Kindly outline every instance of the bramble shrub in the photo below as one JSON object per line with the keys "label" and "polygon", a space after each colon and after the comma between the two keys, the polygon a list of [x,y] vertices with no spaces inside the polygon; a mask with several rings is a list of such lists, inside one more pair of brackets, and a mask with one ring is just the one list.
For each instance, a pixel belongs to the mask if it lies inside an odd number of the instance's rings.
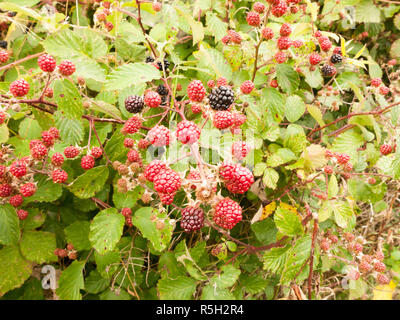
{"label": "bramble shrub", "polygon": [[400,132],[399,60],[400,56],[400,5],[395,1],[346,0],[190,1],[63,1],[11,0],[0,2],[0,73],[0,299],[334,299],[389,299],[397,297],[396,284],[400,276],[399,224]]}

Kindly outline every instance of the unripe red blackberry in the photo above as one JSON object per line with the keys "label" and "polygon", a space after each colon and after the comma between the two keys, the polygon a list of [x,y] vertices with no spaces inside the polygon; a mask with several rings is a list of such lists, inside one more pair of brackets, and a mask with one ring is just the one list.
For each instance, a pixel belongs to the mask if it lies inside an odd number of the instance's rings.
{"label": "unripe red blackberry", "polygon": [[351,268],[348,273],[348,276],[350,280],[355,280],[355,281],[359,279],[361,275],[360,276],[360,272],[357,269],[353,268]]}
{"label": "unripe red blackberry", "polygon": [[246,122],[247,118],[243,113],[235,112],[231,114],[233,114],[233,125],[239,127]]}
{"label": "unripe red blackberry", "polygon": [[296,48],[302,48],[300,47],[304,46],[304,42],[302,40],[296,39],[298,40],[293,41],[292,45]]}
{"label": "unripe red blackberry", "polygon": [[46,147],[50,147],[54,145],[54,139],[55,141],[53,134],[52,134],[48,131],[43,131],[41,134],[42,140]]}
{"label": "unripe red blackberry", "polygon": [[230,41],[230,37],[227,35],[226,35],[221,38],[221,42],[225,45],[227,45]]}
{"label": "unripe red blackberry", "polygon": [[335,47],[333,51],[333,54],[338,54],[342,56],[342,54],[341,47]]}
{"label": "unripe red blackberry", "polygon": [[389,284],[390,283],[390,279],[385,275],[380,273],[378,274],[377,274],[376,278],[379,283],[383,285]]}
{"label": "unripe red blackberry", "polygon": [[281,64],[285,62],[286,62],[287,58],[287,57],[286,53],[282,51],[278,51],[275,55],[274,57],[277,63]]}
{"label": "unripe red blackberry", "polygon": [[271,9],[271,13],[276,17],[280,17],[284,15],[287,12],[288,8],[286,1],[282,0],[272,5]]}
{"label": "unripe red blackberry", "polygon": [[314,52],[312,53],[311,53],[309,57],[309,61],[311,65],[316,65],[320,63],[322,59],[322,58],[318,53]]}
{"label": "unripe red blackberry", "polygon": [[0,111],[0,125],[4,123],[7,117],[6,113],[2,111]]}
{"label": "unripe red blackberry", "polygon": [[27,171],[26,163],[20,160],[12,163],[9,169],[10,173],[14,175],[15,177],[19,178],[25,175]]}
{"label": "unripe red blackberry", "polygon": [[[195,181],[200,182],[201,180],[201,176],[199,171],[195,170],[191,170],[186,177],[186,180],[191,181]],[[197,188],[196,184],[191,184],[190,187],[191,189],[195,190]]]}
{"label": "unripe red blackberry", "polygon": [[374,267],[373,265],[375,271],[382,273],[386,270],[386,266],[383,262],[379,261],[378,261],[374,263]]}
{"label": "unripe red blackberry", "polygon": [[280,29],[280,34],[282,37],[286,37],[290,35],[292,31],[292,30],[289,24],[287,23],[283,23]]}
{"label": "unripe red blackberry", "polygon": [[245,81],[241,84],[240,89],[242,93],[247,94],[251,93],[254,88],[254,83],[252,82],[253,81],[247,80]]}
{"label": "unripe red blackberry", "polygon": [[281,50],[285,50],[289,49],[292,45],[292,40],[288,37],[279,37],[277,41],[277,45],[280,51]]}
{"label": "unripe red blackberry", "polygon": [[355,242],[352,248],[353,251],[357,253],[358,253],[362,252],[363,248],[362,244],[361,244],[357,242]]}
{"label": "unripe red blackberry", "polygon": [[190,232],[195,231],[201,229],[204,225],[204,213],[202,209],[188,206],[181,211],[182,215],[182,218],[180,224],[182,228],[186,232]]}
{"label": "unripe red blackberry", "polygon": [[165,193],[167,194],[162,193],[158,193],[160,200],[164,205],[169,205],[173,202],[175,194],[177,194],[174,192],[172,193]]}
{"label": "unripe red blackberry", "polygon": [[335,75],[337,71],[335,67],[325,64],[321,69],[322,73],[324,77],[331,77]]}
{"label": "unripe red blackberry", "polygon": [[157,125],[154,127],[148,132],[147,137],[151,144],[157,147],[168,146],[170,142],[171,138],[171,134],[169,129],[162,125]]}
{"label": "unripe red blackberry", "polygon": [[45,72],[52,72],[55,70],[56,66],[56,62],[54,58],[51,55],[47,54],[42,54],[38,59],[38,65],[41,70]]}
{"label": "unripe red blackberry", "polygon": [[234,43],[239,44],[241,43],[242,39],[241,35],[234,30],[229,30],[228,33],[228,37],[230,41]]}
{"label": "unripe red blackberry", "polygon": [[202,110],[201,105],[197,104],[192,104],[191,107],[192,112],[195,114],[197,114],[201,112]]}
{"label": "unripe red blackberry", "polygon": [[25,197],[29,197],[34,195],[36,191],[36,185],[33,183],[29,182],[24,184],[19,188],[19,192]]}
{"label": "unripe red blackberry", "polygon": [[134,163],[132,162],[137,162],[141,159],[140,156],[139,152],[135,149],[132,149],[128,151],[127,156],[128,161]]}
{"label": "unripe red blackberry", "polygon": [[158,107],[161,103],[161,97],[157,92],[153,91],[149,91],[145,94],[144,99],[144,103],[148,106],[152,108],[154,108]]}
{"label": "unripe red blackberry", "polygon": [[384,255],[382,251],[378,251],[376,252],[374,257],[379,261],[383,261],[384,259]]}
{"label": "unripe red blackberry", "polygon": [[139,113],[143,110],[144,106],[144,102],[142,97],[134,95],[130,96],[128,96],[125,100],[125,107],[128,112],[133,113]]}
{"label": "unripe red blackberry", "polygon": [[52,135],[54,139],[58,139],[60,138],[60,134],[58,129],[54,127],[50,127],[52,128],[49,128],[48,132]]}
{"label": "unripe red blackberry", "polygon": [[251,11],[247,13],[246,19],[247,23],[251,26],[257,26],[259,25],[261,21],[260,16],[257,12]]}
{"label": "unripe red blackberry", "polygon": [[41,143],[35,145],[31,148],[30,152],[33,158],[37,160],[41,160],[45,158],[47,154],[48,151],[45,145]]}
{"label": "unripe red blackberry", "polygon": [[232,144],[232,154],[237,160],[241,160],[245,158],[250,151],[250,147],[246,142],[242,141],[237,141]]}
{"label": "unripe red blackberry", "polygon": [[372,177],[368,178],[367,182],[371,185],[375,184],[376,183],[376,179]]}
{"label": "unripe red blackberry", "polygon": [[210,80],[207,82],[207,86],[212,89],[212,87],[213,89],[215,85],[215,81],[214,80]]}
{"label": "unripe red blackberry", "polygon": [[273,88],[277,88],[278,86],[277,80],[275,79],[273,79],[271,80],[269,85]]}
{"label": "unripe red blackberry", "polygon": [[0,197],[6,198],[7,197],[11,195],[12,191],[12,189],[10,185],[8,184],[0,184]]}
{"label": "unripe red blackberry", "polygon": [[81,162],[81,166],[84,170],[88,170],[94,167],[95,163],[95,159],[90,155],[86,155],[82,157]]}
{"label": "unripe red blackberry", "polygon": [[350,156],[344,153],[340,154],[337,154],[336,157],[338,163],[343,165],[347,163],[348,161],[349,163],[350,157]]}
{"label": "unripe red blackberry", "polygon": [[49,98],[53,98],[53,96],[54,92],[52,88],[48,87],[48,89],[47,87],[44,93],[44,96]]}
{"label": "unripe red blackberry", "polygon": [[253,6],[253,10],[256,12],[260,14],[264,13],[265,9],[265,5],[263,3],[259,2],[255,2]]}
{"label": "unripe red blackberry", "polygon": [[355,238],[354,234],[350,233],[345,233],[343,234],[345,238],[348,242],[349,242],[353,241]]}
{"label": "unripe red blackberry", "polygon": [[317,30],[316,30],[314,34],[314,35],[316,38],[320,38],[322,35],[321,31]]}
{"label": "unripe red blackberry", "polygon": [[385,95],[389,93],[390,91],[391,90],[387,87],[383,85],[384,86],[380,86],[379,88],[379,92],[381,95]]}
{"label": "unripe red blackberry", "polygon": [[15,195],[9,198],[9,202],[13,207],[17,207],[21,206],[24,200],[22,196],[18,194],[16,195]]}
{"label": "unripe red blackberry", "polygon": [[124,217],[130,217],[132,214],[132,210],[129,208],[122,208],[121,212]]}
{"label": "unripe red blackberry", "polygon": [[387,155],[391,153],[392,152],[392,148],[391,145],[387,144],[384,144],[380,146],[380,151],[382,155]]}
{"label": "unripe red blackberry", "polygon": [[74,63],[68,60],[63,60],[58,67],[59,72],[64,76],[70,76],[76,71],[76,67],[75,67]]}
{"label": "unripe red blackberry", "polygon": [[324,167],[324,172],[328,174],[332,174],[333,172],[333,167],[328,165]]}
{"label": "unripe red blackberry", "polygon": [[5,165],[0,165],[0,177],[4,176],[6,172],[7,168]]}
{"label": "unripe red blackberry", "polygon": [[375,78],[371,80],[371,86],[375,87],[379,87],[382,83],[382,82],[381,78]]}
{"label": "unripe red blackberry", "polygon": [[54,153],[51,159],[52,164],[55,166],[59,167],[63,165],[64,161],[64,157],[61,153],[55,152],[57,153]]}
{"label": "unripe red blackberry", "polygon": [[115,27],[114,26],[111,22],[107,21],[105,24],[105,27],[108,32],[113,31],[111,30]]}
{"label": "unripe red blackberry", "polygon": [[210,107],[214,110],[227,110],[233,103],[235,99],[235,95],[232,89],[231,89],[227,86],[220,86],[217,88],[213,89],[209,96],[208,95]]}
{"label": "unripe red blackberry", "polygon": [[68,179],[68,175],[64,170],[57,168],[52,173],[52,179],[54,183],[63,183]]}
{"label": "unripe red blackberry", "polygon": [[175,192],[180,188],[181,184],[181,179],[178,173],[173,170],[168,168],[169,169],[163,169],[155,176],[154,181],[154,188],[157,192],[166,194]]}
{"label": "unripe red blackberry", "polygon": [[161,11],[162,8],[162,4],[159,2],[153,2],[152,7],[155,12],[157,12]]}
{"label": "unripe red blackberry", "polygon": [[216,128],[221,129],[225,129],[229,127],[233,124],[234,119],[233,118],[233,114],[228,111],[217,111],[214,115],[213,120],[213,124]]}
{"label": "unripe red blackberry", "polygon": [[237,194],[242,194],[248,191],[253,183],[254,183],[254,178],[252,173],[248,168],[244,167],[237,163],[234,167],[232,174],[232,178],[229,178],[231,179],[225,181],[226,188],[231,192]]}
{"label": "unripe red blackberry", "polygon": [[124,141],[124,147],[128,148],[132,148],[135,144],[135,140],[134,140],[131,138],[125,138]]}
{"label": "unripe red blackberry", "polygon": [[186,120],[182,120],[182,121],[178,123],[176,133],[177,139],[183,143],[184,144],[192,144],[196,142],[197,142],[200,137],[201,131],[200,129],[194,122]]}
{"label": "unripe red blackberry", "polygon": [[121,131],[124,134],[133,134],[139,131],[142,126],[142,120],[140,117],[136,116],[133,116],[127,120],[124,125]]}
{"label": "unripe red blackberry", "polygon": [[143,150],[148,148],[150,146],[150,142],[148,140],[144,139],[140,139],[138,143],[138,147],[139,149],[143,149]]}
{"label": "unripe red blackberry", "polygon": [[17,215],[18,217],[21,221],[26,219],[28,216],[28,212],[25,210],[20,209],[20,210],[17,211]]}
{"label": "unripe red blackberry", "polygon": [[353,170],[353,166],[352,163],[348,162],[347,163],[343,165],[343,167],[344,171],[349,172]]}
{"label": "unripe red blackberry", "polygon": [[269,40],[273,38],[274,37],[274,33],[272,29],[267,27],[264,27],[261,32],[264,39]]}
{"label": "unripe red blackberry", "polygon": [[102,156],[103,152],[101,148],[99,147],[92,147],[92,149],[90,151],[91,156],[92,156],[96,159],[100,158]]}
{"label": "unripe red blackberry", "polygon": [[69,146],[64,149],[64,154],[66,158],[71,159],[72,159],[78,156],[80,152],[80,149],[77,147],[73,146]]}
{"label": "unripe red blackberry", "polygon": [[225,198],[217,203],[213,217],[213,221],[219,226],[226,229],[232,229],[236,224],[242,220],[242,210],[239,204],[229,198]]}
{"label": "unripe red blackberry", "polygon": [[333,243],[337,243],[339,240],[337,236],[332,234],[328,236],[328,239]]}
{"label": "unripe red blackberry", "polygon": [[154,160],[149,164],[147,165],[145,169],[144,174],[145,177],[148,181],[153,182],[156,175],[158,175],[161,170],[166,169],[166,165],[165,162],[158,160]]}
{"label": "unripe red blackberry", "polygon": [[217,81],[217,87],[224,86],[228,86],[228,81],[224,76],[223,78],[222,76],[218,78]]}
{"label": "unripe red blackberry", "polygon": [[194,80],[188,85],[187,89],[187,93],[190,100],[194,102],[201,102],[205,96],[206,92],[204,86],[200,80]]}
{"label": "unripe red blackberry", "polygon": [[7,50],[0,50],[0,63],[5,63],[7,62],[9,58],[9,54]]}
{"label": "unripe red blackberry", "polygon": [[11,93],[14,97],[21,97],[26,95],[27,94],[28,94],[30,87],[28,82],[23,79],[18,79],[20,80],[16,80],[11,83],[9,89]]}
{"label": "unripe red blackberry", "polygon": [[322,41],[320,44],[321,49],[326,52],[329,51],[332,46],[332,42],[329,40],[324,40],[326,41]]}
{"label": "unripe red blackberry", "polygon": [[324,238],[324,239],[321,240],[320,247],[323,251],[329,251],[330,247],[330,242],[328,240]]}
{"label": "unripe red blackberry", "polygon": [[363,272],[370,272],[372,269],[373,268],[371,264],[366,261],[361,261],[359,265],[359,270]]}

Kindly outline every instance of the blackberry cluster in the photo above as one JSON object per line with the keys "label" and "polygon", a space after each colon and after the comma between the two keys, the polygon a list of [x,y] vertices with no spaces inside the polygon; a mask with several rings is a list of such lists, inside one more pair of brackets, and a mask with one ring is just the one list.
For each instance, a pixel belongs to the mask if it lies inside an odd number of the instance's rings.
{"label": "blackberry cluster", "polygon": [[149,63],[154,62],[154,58],[150,57],[152,56],[147,56],[145,60],[146,63]]}
{"label": "blackberry cluster", "polygon": [[0,48],[7,49],[7,43],[8,45],[7,41],[1,40],[0,41]]}
{"label": "blackberry cluster", "polygon": [[330,63],[336,64],[342,62],[342,58],[343,59],[341,55],[339,54],[333,54],[331,57],[330,61],[332,62]]}
{"label": "blackberry cluster", "polygon": [[186,208],[182,210],[182,219],[180,223],[180,224],[182,228],[186,232],[190,232],[195,231],[201,229],[204,225],[204,213],[202,209],[200,208],[190,207],[186,207]]}
{"label": "blackberry cluster", "polygon": [[[170,63],[167,59],[163,59],[163,61],[165,69],[166,71],[169,68],[170,64]],[[157,63],[158,69],[162,70],[163,68],[163,66],[161,62],[159,60]]]}
{"label": "blackberry cluster", "polygon": [[156,92],[161,96],[166,96],[168,93],[168,89],[162,84],[161,84],[157,87]]}
{"label": "blackberry cluster", "polygon": [[135,95],[131,95],[133,96],[128,96],[125,101],[125,107],[128,112],[133,113],[138,113],[142,111],[144,107],[144,103],[143,98]]}
{"label": "blackberry cluster", "polygon": [[217,88],[212,90],[211,94],[208,97],[211,108],[215,110],[227,110],[234,101],[235,100],[235,96],[233,90],[226,86],[220,86]]}
{"label": "blackberry cluster", "polygon": [[336,68],[332,66],[328,65],[324,65],[321,70],[324,77],[332,77],[336,72]]}

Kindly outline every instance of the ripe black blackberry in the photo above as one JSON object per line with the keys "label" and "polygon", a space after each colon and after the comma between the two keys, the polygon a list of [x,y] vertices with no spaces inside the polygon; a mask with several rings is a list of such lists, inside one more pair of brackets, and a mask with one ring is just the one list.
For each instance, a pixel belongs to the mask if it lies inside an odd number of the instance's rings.
{"label": "ripe black blackberry", "polygon": [[150,57],[152,56],[147,56],[145,60],[146,63],[149,63],[154,62],[154,58]]}
{"label": "ripe black blackberry", "polygon": [[211,108],[215,110],[227,110],[234,101],[235,100],[235,96],[233,90],[226,86],[220,86],[217,88],[213,89],[211,93],[208,97]]}
{"label": "ripe black blackberry", "polygon": [[162,84],[160,84],[157,88],[156,92],[161,96],[166,96],[168,93],[168,89]]}
{"label": "ripe black blackberry", "polygon": [[327,64],[323,66],[321,70],[324,77],[331,77],[336,74],[336,68],[330,65],[327,65]]}
{"label": "ripe black blackberry", "polygon": [[186,208],[182,210],[182,219],[180,223],[180,224],[182,228],[186,232],[190,232],[195,231],[201,229],[204,225],[204,213],[202,209],[200,208],[190,207],[186,207]]}
{"label": "ripe black blackberry", "polygon": [[342,62],[342,58],[343,59],[341,55],[339,54],[333,54],[331,57],[330,61],[332,62],[330,63],[336,64]]}
{"label": "ripe black blackberry", "polygon": [[133,113],[138,113],[142,111],[144,107],[144,103],[143,98],[135,95],[131,95],[133,96],[128,96],[125,101],[125,107],[128,112]]}
{"label": "ripe black blackberry", "polygon": [[0,48],[7,49],[7,41],[1,40],[0,41]]}
{"label": "ripe black blackberry", "polygon": [[[167,59],[163,59],[164,67],[166,71],[169,68],[170,64],[170,63]],[[159,60],[157,63],[157,65],[159,70],[162,70],[163,68],[162,64]]]}

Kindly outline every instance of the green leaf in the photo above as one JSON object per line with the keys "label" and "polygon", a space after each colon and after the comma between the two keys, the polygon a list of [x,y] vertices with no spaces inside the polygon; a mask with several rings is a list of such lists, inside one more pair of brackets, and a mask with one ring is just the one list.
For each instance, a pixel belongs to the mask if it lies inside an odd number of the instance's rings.
{"label": "green leaf", "polygon": [[90,250],[91,246],[91,244],[89,240],[90,222],[86,221],[76,221],[64,229],[65,234],[68,242],[73,244],[74,248],[79,251],[88,250]]}
{"label": "green leaf", "polygon": [[70,119],[78,119],[82,116],[83,112],[82,98],[78,90],[74,84],[70,80],[66,79],[59,79],[54,82],[54,98],[58,106],[58,110],[62,111],[65,116]]}
{"label": "green leaf", "polygon": [[112,251],[108,252],[103,255],[102,255],[95,251],[94,255],[96,264],[97,265],[97,269],[103,278],[105,278],[109,279],[118,269],[121,259],[120,253],[117,251]]}
{"label": "green leaf", "polygon": [[215,275],[211,278],[210,282],[214,287],[214,285],[219,288],[227,288],[233,286],[239,277],[240,273],[241,273],[240,269],[233,267],[235,266],[229,265],[224,265],[221,269],[221,273]]}
{"label": "green leaf", "polygon": [[196,281],[188,277],[180,276],[174,279],[169,278],[161,279],[158,282],[157,287],[161,300],[188,300],[192,298],[195,292],[196,288]]}
{"label": "green leaf", "polygon": [[289,94],[294,92],[298,87],[300,82],[298,73],[291,66],[287,64],[278,64],[276,67],[277,81],[279,85],[285,92],[289,93]]}
{"label": "green leaf", "polygon": [[224,22],[214,14],[210,11],[206,13],[207,28],[208,32],[209,32],[214,35],[215,39],[219,42],[226,34],[227,27],[227,23]]}
{"label": "green leaf", "polygon": [[213,284],[207,284],[202,290],[201,300],[235,300],[234,296],[229,290],[213,286]]}
{"label": "green leaf", "polygon": [[285,108],[285,116],[290,122],[294,122],[301,118],[301,117],[304,113],[306,108],[304,102],[299,96],[295,95],[291,95],[286,99]]}
{"label": "green leaf", "polygon": [[329,181],[328,188],[328,197],[330,198],[335,197],[338,193],[339,189],[337,180],[335,175],[331,175],[331,177]]}
{"label": "green leaf", "polygon": [[364,138],[353,129],[352,129],[345,132],[335,139],[331,149],[336,152],[345,153],[349,155],[354,160],[357,156],[357,149],[363,145],[364,143]]}
{"label": "green leaf", "polygon": [[348,223],[349,223],[353,215],[353,212],[348,202],[342,201],[332,201],[331,203],[333,210],[335,220],[338,226],[344,229],[348,227]]}
{"label": "green leaf", "polygon": [[260,293],[265,289],[268,284],[268,281],[261,276],[259,275],[252,275],[242,274],[240,277],[240,282],[245,291],[251,294],[255,294]]}
{"label": "green leaf", "polygon": [[263,178],[263,182],[265,186],[272,189],[272,190],[276,189],[278,180],[279,180],[279,175],[277,171],[275,169],[271,168],[266,168],[264,172]]}
{"label": "green leaf", "polygon": [[202,44],[200,44],[200,50],[193,54],[199,61],[198,68],[208,70],[208,71],[205,75],[205,72],[199,72],[199,75],[204,79],[208,79],[212,77],[216,77],[218,78],[222,76],[229,80],[232,78],[232,70],[229,64],[221,52],[215,49],[211,48],[207,48]]}
{"label": "green leaf", "polygon": [[[132,221],[133,225],[137,227],[141,232],[144,238],[148,239],[152,244],[155,250],[160,251],[164,250],[170,242],[174,225],[172,225],[172,221],[168,218],[165,213],[161,213],[157,210],[153,208],[149,207],[144,207],[137,210],[134,214]],[[158,219],[163,221],[164,227],[161,231],[157,228],[156,221],[151,220],[151,216],[156,216]]]}
{"label": "green leaf", "polygon": [[56,125],[60,133],[60,137],[64,143],[72,145],[80,144],[83,138],[84,131],[81,119],[69,119],[62,114],[62,113],[58,111],[54,113],[54,117]]}
{"label": "green leaf", "polygon": [[32,265],[22,257],[17,247],[11,246],[13,247],[5,247],[0,250],[0,297],[9,291],[13,289],[21,286],[30,276],[32,272]]}
{"label": "green leaf", "polygon": [[90,226],[89,239],[92,245],[96,250],[100,254],[104,254],[107,252],[113,251],[116,245],[122,236],[123,228],[125,221],[124,217],[114,208],[108,208],[98,213],[92,221]]}
{"label": "green leaf", "polygon": [[283,96],[277,89],[271,88],[264,88],[262,91],[261,101],[262,105],[266,105],[267,107],[271,112],[273,116],[277,115],[281,118],[283,118],[285,113],[285,101]]}
{"label": "green leaf", "polygon": [[103,291],[108,288],[109,284],[109,280],[107,279],[102,278],[100,274],[97,270],[93,270],[85,280],[85,289],[88,293],[97,294]]}
{"label": "green leaf", "polygon": [[263,268],[274,273],[281,273],[285,265],[289,250],[290,250],[290,246],[286,246],[282,248],[273,248],[270,250],[265,252],[264,257],[263,255],[264,264]]}
{"label": "green leaf", "polygon": [[325,125],[325,123],[323,119],[323,116],[321,111],[317,106],[313,105],[307,105],[307,110],[309,113],[317,122],[321,127]]}
{"label": "green leaf", "polygon": [[41,231],[24,231],[21,238],[20,247],[22,255],[27,259],[36,263],[41,264],[47,262],[53,262],[57,261],[57,257],[54,255],[54,251],[57,247],[55,234],[53,233]]}
{"label": "green leaf", "polygon": [[4,143],[8,141],[9,137],[9,131],[7,125],[4,123],[0,125],[0,143]]}
{"label": "green leaf", "polygon": [[273,220],[271,219],[265,219],[263,220],[255,223],[251,225],[251,228],[255,235],[258,241],[259,241],[264,245],[266,245],[272,243],[276,241],[277,229]]}
{"label": "green leaf", "polygon": [[105,85],[105,90],[121,90],[128,87],[133,84],[138,85],[138,84],[148,82],[156,79],[160,79],[161,75],[159,70],[150,64],[142,63],[130,63],[119,67],[108,75]]}
{"label": "green leaf", "polygon": [[355,15],[356,21],[356,22],[361,23],[378,23],[381,21],[380,16],[380,11],[378,7],[372,2],[369,0],[362,0],[354,7],[356,11]]}
{"label": "green leaf", "polygon": [[299,235],[303,233],[303,227],[298,213],[296,213],[281,207],[278,207],[274,215],[274,220],[277,227],[280,232],[288,236],[294,236]]}
{"label": "green leaf", "polygon": [[59,288],[55,291],[61,300],[81,300],[82,298],[80,291],[84,289],[84,285],[83,270],[86,262],[73,261],[73,263],[64,270],[61,274],[59,281]]}
{"label": "green leaf", "polygon": [[85,199],[92,197],[103,188],[105,183],[107,180],[109,172],[108,168],[104,165],[105,166],[99,166],[91,169],[86,172],[74,180],[69,187],[70,191],[75,194],[78,198]]}
{"label": "green leaf", "polygon": [[14,208],[8,204],[2,204],[0,207],[0,244],[6,245],[10,245],[18,243],[20,233],[19,226],[19,220],[16,213]]}
{"label": "green leaf", "polygon": [[120,209],[125,208],[132,208],[136,203],[143,189],[144,188],[138,187],[137,186],[134,190],[123,193],[118,192],[115,190],[113,194],[113,202],[116,208]]}
{"label": "green leaf", "polygon": [[62,186],[59,184],[57,184],[50,180],[47,180],[47,177],[40,175],[37,179],[38,183],[37,185],[37,189],[34,195],[25,199],[24,204],[35,202],[52,202],[58,199],[62,194]]}
{"label": "green leaf", "polygon": [[37,120],[35,120],[29,117],[26,117],[19,125],[19,129],[18,134],[19,132],[20,137],[31,140],[34,139],[41,137],[42,128],[40,126]]}

